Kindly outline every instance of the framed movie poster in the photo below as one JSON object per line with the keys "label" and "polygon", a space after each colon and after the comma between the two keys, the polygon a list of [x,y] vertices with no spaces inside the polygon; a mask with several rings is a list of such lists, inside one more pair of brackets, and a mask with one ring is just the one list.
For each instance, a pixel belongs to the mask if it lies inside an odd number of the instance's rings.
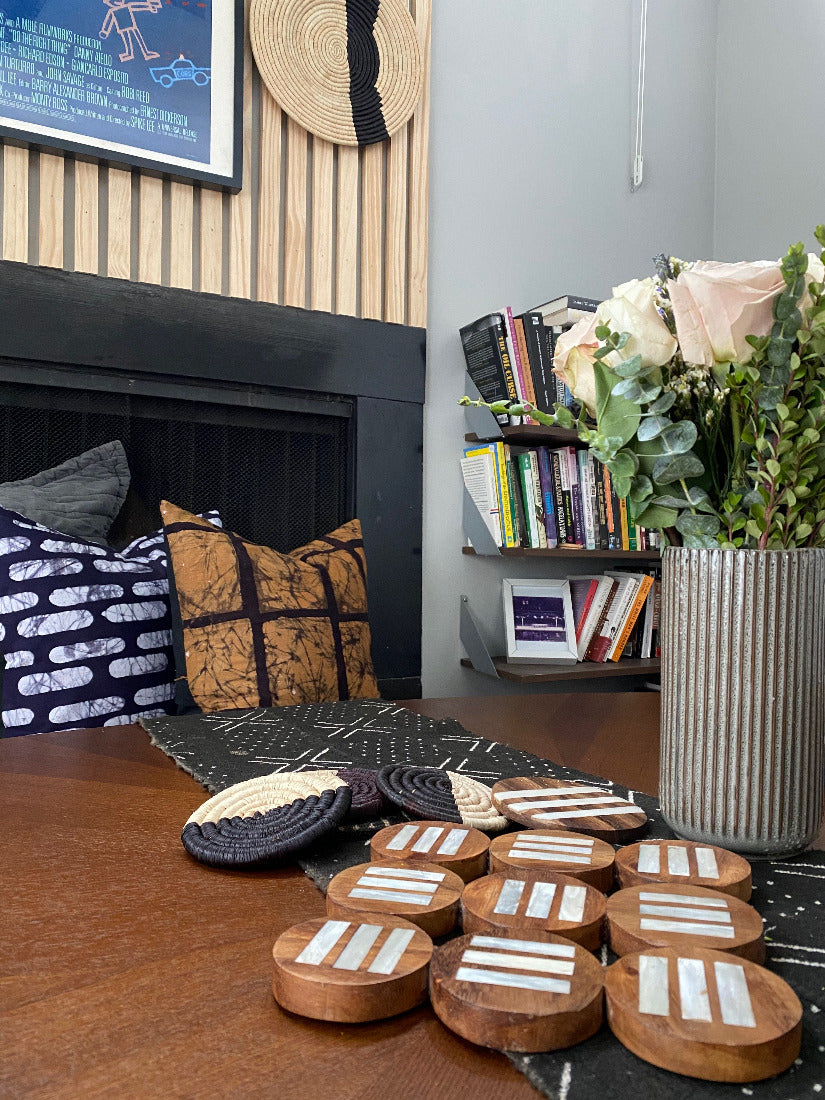
{"label": "framed movie poster", "polygon": [[506,640],[506,657],[509,662],[528,663],[575,664],[578,659],[570,587],[567,579],[520,580],[507,578],[502,581]]}
{"label": "framed movie poster", "polygon": [[243,0],[0,0],[0,135],[46,148],[54,148],[233,189],[240,188],[242,126]]}

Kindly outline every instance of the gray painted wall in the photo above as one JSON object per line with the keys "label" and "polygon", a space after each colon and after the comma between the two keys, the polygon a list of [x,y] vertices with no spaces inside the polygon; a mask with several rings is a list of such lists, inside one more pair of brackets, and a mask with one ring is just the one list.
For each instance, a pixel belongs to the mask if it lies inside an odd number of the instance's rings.
{"label": "gray painted wall", "polygon": [[547,574],[550,564],[478,559],[462,555],[460,451],[464,433],[463,414],[456,403],[464,391],[464,363],[457,328],[482,314],[508,304],[521,311],[563,292],[608,297],[614,284],[652,273],[652,258],[661,251],[690,258],[712,255],[714,212],[715,67],[718,0],[696,0],[649,4],[644,185],[630,193],[640,0],[438,0],[433,4],[428,361],[428,397],[425,413],[423,686],[427,696],[459,696],[513,689],[459,666],[459,595],[466,592],[491,646],[502,651],[501,578]]}
{"label": "gray painted wall", "polygon": [[823,55],[825,51],[825,2],[815,0],[719,0],[718,87],[715,253],[717,259],[734,260],[781,256],[790,244],[802,239],[810,250],[818,249],[812,233],[815,225],[825,221],[825,140],[823,136]]}

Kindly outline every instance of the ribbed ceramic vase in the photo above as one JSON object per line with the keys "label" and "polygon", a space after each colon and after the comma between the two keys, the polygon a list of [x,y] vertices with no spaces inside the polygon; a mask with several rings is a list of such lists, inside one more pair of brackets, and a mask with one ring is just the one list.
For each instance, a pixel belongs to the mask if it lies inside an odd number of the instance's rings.
{"label": "ribbed ceramic vase", "polygon": [[815,838],[822,823],[825,788],[825,550],[771,551],[667,548],[662,557],[662,668],[660,796],[663,815],[678,836],[730,848],[752,858],[788,856],[800,851]]}

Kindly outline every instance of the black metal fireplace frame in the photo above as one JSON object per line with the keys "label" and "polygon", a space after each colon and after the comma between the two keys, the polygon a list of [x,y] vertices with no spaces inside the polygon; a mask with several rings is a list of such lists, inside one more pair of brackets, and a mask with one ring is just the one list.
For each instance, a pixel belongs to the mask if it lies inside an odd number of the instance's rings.
{"label": "black metal fireplace frame", "polygon": [[421,694],[421,584],[423,407],[425,372],[425,330],[411,327],[0,261],[0,376],[47,384],[60,375],[64,383],[67,368],[80,368],[110,377],[113,385],[128,386],[130,376],[144,393],[154,378],[191,387],[193,381],[209,389],[228,383],[261,389],[262,399],[297,412],[344,402],[351,408],[351,512],[361,520],[367,553],[373,657],[382,694],[389,698],[413,698]]}

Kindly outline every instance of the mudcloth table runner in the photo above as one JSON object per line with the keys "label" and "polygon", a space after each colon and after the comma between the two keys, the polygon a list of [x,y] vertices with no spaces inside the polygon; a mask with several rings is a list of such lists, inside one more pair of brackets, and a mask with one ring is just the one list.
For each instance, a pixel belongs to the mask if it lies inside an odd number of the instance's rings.
{"label": "mudcloth table runner", "polygon": [[[666,838],[674,836],[661,817],[657,800],[614,783],[475,736],[453,720],[432,720],[385,701],[349,701],[143,720],[153,742],[212,793],[240,781],[271,772],[351,766],[374,768],[395,762],[447,768],[491,785],[498,779],[518,775],[549,775],[562,779],[586,781],[641,805],[651,819],[650,837]],[[545,1054],[508,1054],[511,1061],[548,1100],[624,1100],[636,1096],[682,1100],[722,1100],[726,1097],[752,1096],[762,1100],[801,1100],[825,1092],[825,859],[825,852],[810,852],[791,860],[753,863],[754,892],[751,901],[766,921],[767,965],[791,984],[803,1005],[803,1041],[799,1061],[781,1076],[747,1085],[717,1084],[671,1074],[636,1058],[616,1040],[606,1026],[580,1046]],[[369,860],[369,837],[378,829],[406,818],[401,814],[343,827],[303,855],[298,862],[324,892],[331,877],[343,868]],[[607,965],[614,957],[603,947],[601,960]]]}

